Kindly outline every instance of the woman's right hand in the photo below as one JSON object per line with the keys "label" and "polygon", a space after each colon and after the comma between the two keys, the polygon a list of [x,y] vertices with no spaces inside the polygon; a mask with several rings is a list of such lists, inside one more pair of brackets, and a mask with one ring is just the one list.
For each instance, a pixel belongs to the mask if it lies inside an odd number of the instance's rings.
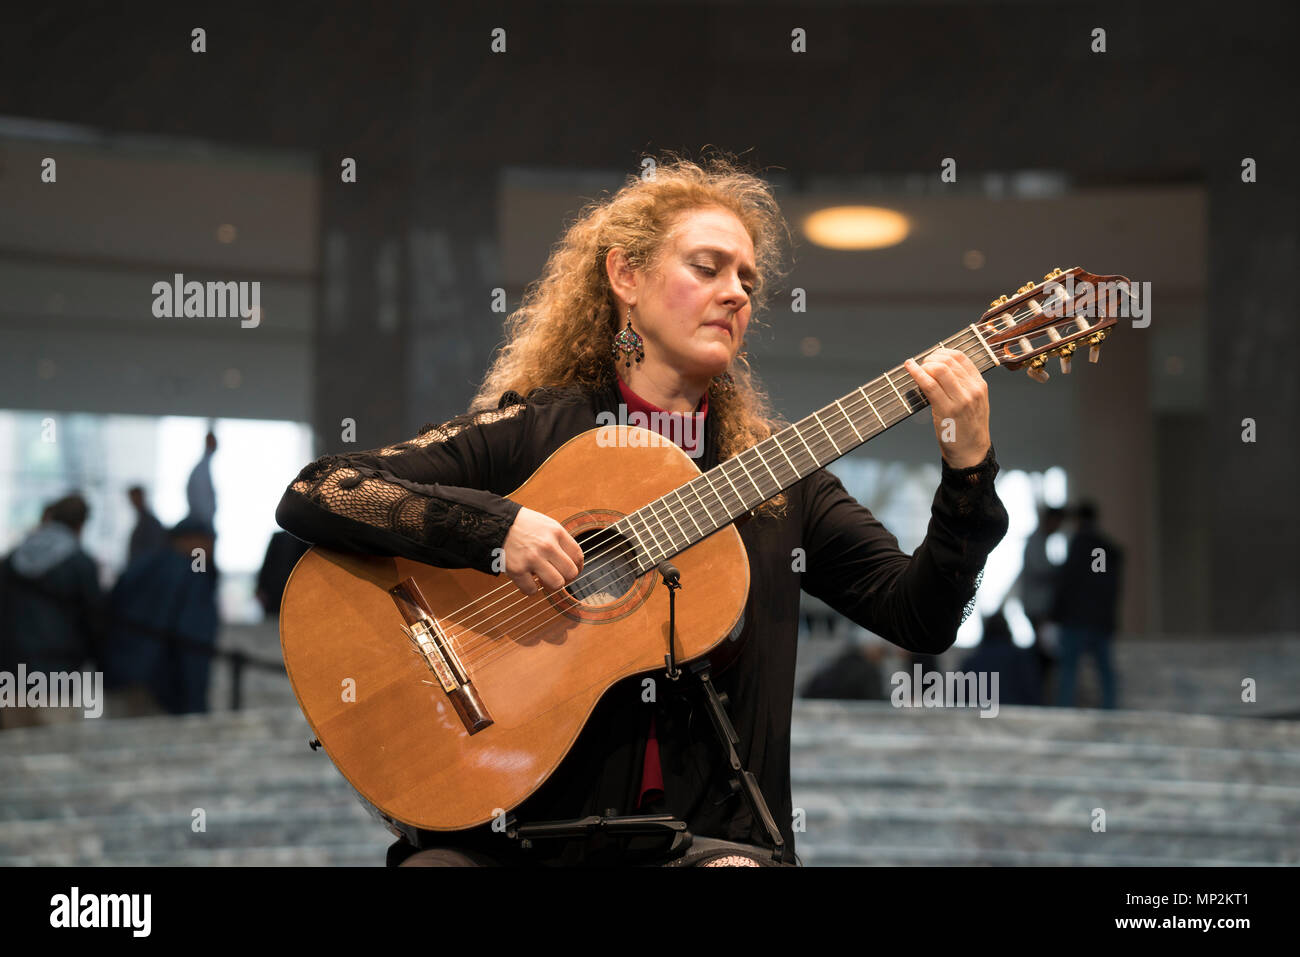
{"label": "woman's right hand", "polygon": [[521,506],[504,542],[504,572],[526,596],[539,592],[538,579],[544,588],[555,591],[577,579],[582,569],[583,553],[577,542],[557,521],[543,514]]}

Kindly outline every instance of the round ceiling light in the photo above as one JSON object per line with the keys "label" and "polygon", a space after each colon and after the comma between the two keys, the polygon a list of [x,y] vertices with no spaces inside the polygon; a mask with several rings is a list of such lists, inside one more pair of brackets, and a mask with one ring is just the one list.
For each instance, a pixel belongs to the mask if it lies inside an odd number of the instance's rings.
{"label": "round ceiling light", "polygon": [[870,206],[839,206],[822,209],[808,216],[803,223],[804,234],[815,244],[832,249],[855,250],[883,248],[901,243],[909,233],[911,225],[905,216],[893,210]]}

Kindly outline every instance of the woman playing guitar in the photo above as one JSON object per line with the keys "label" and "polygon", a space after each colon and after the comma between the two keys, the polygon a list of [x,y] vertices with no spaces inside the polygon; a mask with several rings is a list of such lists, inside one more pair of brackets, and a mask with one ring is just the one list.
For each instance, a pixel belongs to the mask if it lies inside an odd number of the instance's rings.
{"label": "woman playing guitar", "polygon": [[[572,436],[597,427],[598,416],[650,410],[678,414],[702,425],[700,447],[687,449],[703,472],[743,451],[781,427],[742,352],[747,327],[779,270],[785,225],[767,183],[716,156],[702,165],[675,158],[580,212],[507,325],[507,338],[467,413],[394,446],[322,457],[305,468],[284,494],[276,519],[290,533],[319,545],[507,576],[524,596],[574,583],[584,566],[584,552],[559,521],[505,498]],[[965,352],[944,348],[904,366],[931,406],[943,466],[927,536],[912,555],[823,468],[767,500],[739,527],[751,573],[743,643],[733,664],[713,679],[736,729],[740,763],[753,774],[793,861],[790,738],[800,589],[904,649],[934,655],[950,647],[971,601],[986,558],[1007,530],[1007,514],[996,494],[986,383]],[[628,678],[609,688],[554,773],[511,813],[526,823],[590,816],[671,813],[700,838],[773,846],[732,781],[706,707],[690,681],[669,681],[662,672]],[[616,840],[537,841],[527,850],[490,825],[454,832],[421,832],[391,848],[388,863],[533,863],[554,865],[633,860],[633,850]],[[676,599],[679,616],[690,602],[708,603],[712,582],[684,575]]]}

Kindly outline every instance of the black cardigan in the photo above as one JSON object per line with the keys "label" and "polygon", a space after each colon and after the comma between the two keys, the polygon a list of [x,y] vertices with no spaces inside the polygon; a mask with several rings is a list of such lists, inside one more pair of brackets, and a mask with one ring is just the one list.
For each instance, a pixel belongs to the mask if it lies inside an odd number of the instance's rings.
{"label": "black cardigan", "polygon": [[[998,467],[992,451],[980,465],[960,470],[943,466],[926,538],[910,557],[898,548],[897,540],[823,468],[787,488],[788,508],[781,519],[761,514],[738,527],[752,570],[744,648],[736,663],[715,679],[740,738],[740,760],[755,776],[788,846],[793,851],[790,744],[800,587],[867,629],[910,651],[933,654],[947,650],[970,607],[986,558],[1007,530],[1007,514],[993,487]],[[279,525],[305,541],[336,548],[406,557],[442,567],[470,567],[492,574],[493,549],[501,548],[520,505],[502,496],[519,487],[560,444],[596,426],[599,411],[616,412],[621,399],[616,383],[593,391],[537,388],[525,398],[508,391],[494,410],[459,416],[439,426],[427,425],[410,441],[376,450],[324,456],[307,466],[287,489],[275,514]],[[652,712],[660,749],[665,795],[640,813],[668,811],[687,822],[693,834],[767,845],[762,823],[753,820],[743,796],[732,792],[711,723],[689,682],[658,680],[657,702],[643,704],[641,676],[617,683],[602,699],[567,757],[543,786],[513,812],[521,823],[576,818],[592,814],[634,814]],[[455,834],[419,832],[419,846],[472,846],[503,860],[545,859],[549,864],[596,860],[596,845],[539,846],[521,857],[514,842],[487,826]],[[707,417],[700,469],[718,464],[716,423]],[[677,600],[689,602],[694,591],[684,587]],[[796,548],[803,549],[804,566],[795,562]]]}

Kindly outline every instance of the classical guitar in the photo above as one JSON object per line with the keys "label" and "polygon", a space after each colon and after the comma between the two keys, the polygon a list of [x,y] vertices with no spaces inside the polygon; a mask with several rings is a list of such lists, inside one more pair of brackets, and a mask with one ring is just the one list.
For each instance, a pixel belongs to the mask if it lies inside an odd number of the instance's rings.
{"label": "classical guitar", "polygon": [[[365,801],[394,822],[429,830],[459,830],[482,824],[530,796],[562,761],[604,691],[625,677],[664,668],[669,622],[668,590],[655,568],[670,558],[685,580],[710,582],[709,602],[678,602],[673,653],[683,663],[736,645],[749,586],[749,565],[736,523],[777,493],[927,406],[927,400],[899,366],[704,473],[686,453],[657,433],[614,424],[577,434],[552,454],[509,498],[559,521],[584,549],[584,570],[570,586],[525,597],[506,577],[314,547],[297,563],[286,588],[279,617],[283,655],[295,694],[322,748]],[[980,319],[936,346],[962,350],[982,372],[1000,366],[1045,379],[1048,357],[1058,355],[1065,372],[1077,347],[1087,343],[1093,362],[1129,288],[1125,276],[1094,276],[1077,267],[1047,276],[993,302]]]}

